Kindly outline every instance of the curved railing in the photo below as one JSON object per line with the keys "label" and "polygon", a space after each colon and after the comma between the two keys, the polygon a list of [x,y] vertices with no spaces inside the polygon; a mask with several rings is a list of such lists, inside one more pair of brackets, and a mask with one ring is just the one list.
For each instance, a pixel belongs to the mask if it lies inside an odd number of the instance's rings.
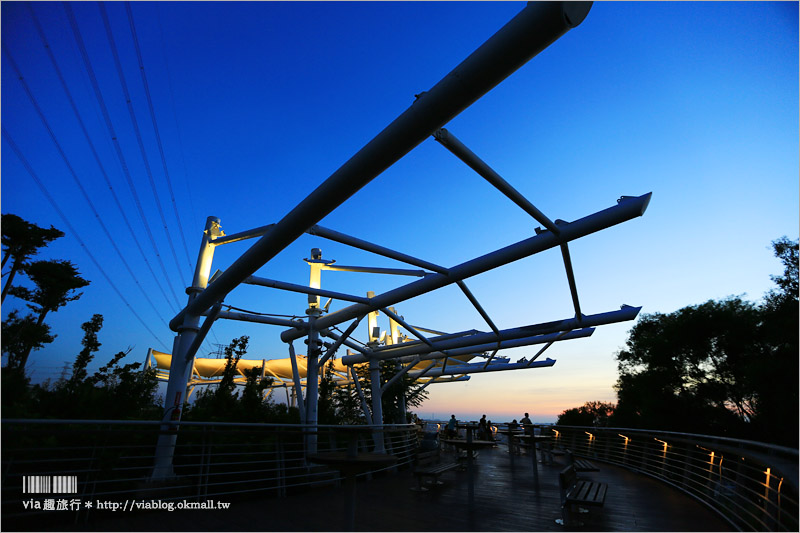
{"label": "curved railing", "polygon": [[[30,516],[36,512],[23,508],[22,502],[32,497],[46,497],[53,493],[54,476],[76,482],[75,491],[61,496],[87,501],[123,502],[130,498],[150,498],[162,501],[203,501],[253,493],[282,496],[309,486],[340,483],[341,475],[336,471],[309,461],[306,453],[309,434],[314,436],[317,453],[341,451],[374,452],[376,435],[382,435],[385,452],[397,457],[394,466],[370,470],[360,475],[369,475],[409,463],[418,444],[417,425],[351,426],[307,426],[301,425],[181,422],[173,461],[175,476],[168,479],[152,480],[155,444],[162,425],[157,421],[27,420],[2,420],[2,502],[4,519]],[[44,493],[30,482],[52,483]],[[84,508],[82,520],[86,520],[90,511]]]}
{"label": "curved railing", "polygon": [[716,511],[739,530],[774,531],[798,531],[798,450],[751,441],[692,434],[619,428],[606,428],[563,426],[552,426],[555,446],[571,450],[574,454],[617,465],[661,480],[691,495]]}

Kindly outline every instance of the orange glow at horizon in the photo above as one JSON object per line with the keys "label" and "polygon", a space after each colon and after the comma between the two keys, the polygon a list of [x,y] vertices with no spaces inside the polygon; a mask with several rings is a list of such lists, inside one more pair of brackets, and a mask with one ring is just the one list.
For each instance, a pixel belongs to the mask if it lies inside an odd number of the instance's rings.
{"label": "orange glow at horizon", "polygon": [[602,401],[616,404],[616,396],[612,387],[614,380],[600,376],[592,380],[573,381],[568,386],[554,385],[549,369],[545,371],[537,370],[501,373],[495,376],[476,374],[470,382],[445,384],[429,387],[430,396],[422,405],[411,410],[423,418],[435,415],[437,419],[449,418],[452,413],[458,418],[468,418],[484,414],[495,422],[506,422],[514,419],[519,420],[527,411],[533,421],[555,421],[563,411],[581,406],[587,401]]}

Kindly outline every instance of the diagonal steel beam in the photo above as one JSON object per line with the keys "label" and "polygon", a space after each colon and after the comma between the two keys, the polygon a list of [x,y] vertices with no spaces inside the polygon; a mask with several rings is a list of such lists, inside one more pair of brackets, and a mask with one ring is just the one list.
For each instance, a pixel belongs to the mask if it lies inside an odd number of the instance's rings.
{"label": "diagonal steel beam", "polygon": [[[328,327],[372,311],[397,304],[403,301],[493,269],[599,231],[642,215],[649,204],[651,193],[636,197],[621,197],[616,205],[572,222],[563,224],[560,228],[561,232],[558,236],[549,231],[545,231],[529,238],[448,269],[448,275],[432,274],[421,279],[373,297],[369,305],[355,304],[320,318],[318,322],[320,327]],[[286,331],[281,334],[281,339],[285,342],[299,338],[303,334],[295,331]]]}
{"label": "diagonal steel beam", "polygon": [[323,289],[269,279],[255,276],[250,276],[243,281],[246,285],[247,284],[272,288],[294,292],[303,293],[316,296],[320,296],[352,302],[369,303],[370,299],[364,297],[346,294],[335,291],[331,291]]}
{"label": "diagonal steel beam", "polygon": [[[392,351],[375,352],[362,355],[349,355],[342,358],[342,363],[347,365],[361,363],[371,358],[377,358],[381,360],[402,358],[406,356],[419,356],[423,360],[471,354],[477,352],[495,349],[505,349],[536,344],[543,344],[555,339],[566,330],[575,329],[575,318],[567,321],[556,322],[545,325],[531,326],[527,328],[516,328],[512,330],[505,330],[505,340],[498,342],[495,338],[481,344],[489,334],[476,335],[473,339],[438,342],[433,343],[433,348],[423,345],[413,348],[402,348]],[[563,336],[564,340],[587,337],[593,333],[594,329],[590,327],[572,331]],[[631,314],[618,312],[610,315],[613,320],[601,323],[611,323],[630,319]],[[637,308],[631,316],[636,316]]]}
{"label": "diagonal steel beam", "polygon": [[432,346],[431,341],[426,337],[417,331],[414,327],[410,325],[401,317],[387,308],[381,308],[380,310],[394,321],[402,326],[413,335],[421,341],[429,346]]}
{"label": "diagonal steel beam", "polygon": [[185,315],[196,316],[208,309],[337,207],[444,125],[568,31],[581,23],[591,9],[591,2],[543,2],[528,4],[523,10],[427,92],[421,93],[410,107],[345,163],[278,222],[221,275],[170,321],[170,328],[176,330],[182,324]]}
{"label": "diagonal steel beam", "polygon": [[434,133],[435,139],[446,148],[474,170],[482,177],[535,219],[553,233],[558,234],[559,230],[555,224],[518,191],[468,148],[448,130],[442,128]]}
{"label": "diagonal steel beam", "polygon": [[457,284],[462,291],[478,312],[487,323],[495,334],[498,334],[498,329],[489,316],[480,304],[477,299],[468,288],[463,281],[458,281]]}
{"label": "diagonal steel beam", "polygon": [[432,263],[361,239],[327,228],[317,225],[313,225],[306,233],[317,236],[383,256],[439,273],[447,274],[447,269],[438,265]]}
{"label": "diagonal steel beam", "polygon": [[[463,375],[467,374],[491,372],[532,368],[552,367],[556,361],[548,358],[543,361],[512,363],[499,363],[486,367],[482,363],[461,365],[455,366],[448,370],[441,368],[433,371],[427,374],[428,377],[439,377],[445,375]],[[415,379],[419,378],[414,372],[410,372],[409,376]]]}
{"label": "diagonal steel beam", "polygon": [[358,325],[363,318],[363,315],[351,323],[350,325],[338,339],[334,343],[327,351],[324,356],[320,359],[319,364],[320,366],[324,365],[331,356],[336,352],[352,333]]}

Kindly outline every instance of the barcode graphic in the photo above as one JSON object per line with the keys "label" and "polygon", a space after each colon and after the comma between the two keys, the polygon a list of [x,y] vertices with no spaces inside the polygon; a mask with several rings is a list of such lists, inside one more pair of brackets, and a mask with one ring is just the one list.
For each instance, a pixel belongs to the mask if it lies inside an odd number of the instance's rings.
{"label": "barcode graphic", "polygon": [[77,476],[23,476],[23,494],[42,493],[77,493]]}

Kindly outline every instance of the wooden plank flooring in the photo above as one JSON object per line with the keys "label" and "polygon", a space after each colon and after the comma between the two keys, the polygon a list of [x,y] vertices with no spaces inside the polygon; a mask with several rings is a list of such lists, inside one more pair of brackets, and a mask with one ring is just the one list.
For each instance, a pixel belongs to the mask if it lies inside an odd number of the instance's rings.
{"label": "wooden plank flooring", "polygon": [[[586,476],[609,484],[605,505],[580,516],[583,526],[567,528],[557,525],[555,520],[560,517],[558,474],[564,458],[556,458],[555,465],[539,465],[539,484],[534,483],[531,458],[527,455],[515,456],[513,463],[504,445],[482,451],[476,461],[474,495],[470,501],[466,471],[455,470],[441,475],[442,485],[421,494],[409,489],[417,483],[408,470],[357,483],[356,531],[730,531],[730,526],[712,511],[688,496],[656,480],[598,462],[599,471]],[[93,529],[116,531],[341,531],[345,523],[343,487],[326,487],[283,498],[244,499],[236,496],[228,497],[232,504],[229,511],[186,511],[138,513],[121,516],[105,515],[110,519],[94,522]]]}

